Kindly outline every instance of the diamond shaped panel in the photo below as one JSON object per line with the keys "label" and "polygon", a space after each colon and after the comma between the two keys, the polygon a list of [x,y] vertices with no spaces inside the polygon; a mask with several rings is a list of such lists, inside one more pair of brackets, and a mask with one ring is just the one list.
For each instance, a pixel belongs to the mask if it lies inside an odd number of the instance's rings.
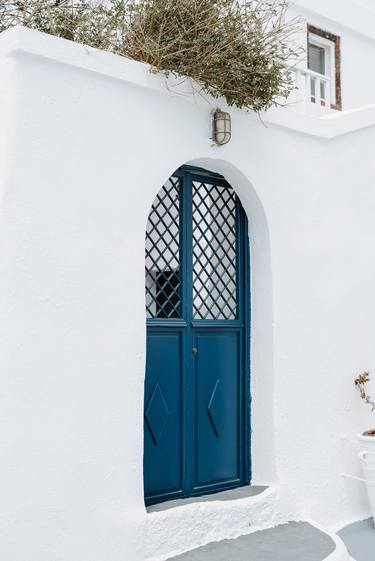
{"label": "diamond shaped panel", "polygon": [[225,424],[226,416],[226,405],[224,396],[220,386],[220,382],[219,378],[216,382],[210,398],[207,410],[212,426],[217,437],[219,437],[223,430]]}
{"label": "diamond shaped panel", "polygon": [[145,413],[145,418],[155,444],[158,445],[159,443],[167,423],[169,415],[169,411],[159,384],[157,383],[153,391],[146,410]]}

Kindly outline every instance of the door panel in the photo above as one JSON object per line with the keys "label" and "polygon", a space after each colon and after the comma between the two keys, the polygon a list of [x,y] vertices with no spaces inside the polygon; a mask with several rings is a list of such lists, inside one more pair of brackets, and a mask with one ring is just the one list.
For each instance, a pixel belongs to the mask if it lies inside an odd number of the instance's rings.
{"label": "door panel", "polygon": [[177,496],[182,493],[182,383],[182,369],[181,358],[182,346],[181,342],[182,336],[181,332],[172,333],[149,330],[147,341],[147,372],[145,388],[145,427],[144,436],[145,440],[144,453],[144,464],[153,468],[145,470],[144,484],[146,497],[157,497],[170,495]]}
{"label": "door panel", "polygon": [[240,390],[239,336],[238,332],[214,332],[201,333],[197,335],[196,344],[198,351],[196,357],[196,425],[195,429],[197,450],[197,471],[194,489],[212,486],[225,482],[238,482],[240,478],[239,454],[240,450],[240,407],[239,398]]}

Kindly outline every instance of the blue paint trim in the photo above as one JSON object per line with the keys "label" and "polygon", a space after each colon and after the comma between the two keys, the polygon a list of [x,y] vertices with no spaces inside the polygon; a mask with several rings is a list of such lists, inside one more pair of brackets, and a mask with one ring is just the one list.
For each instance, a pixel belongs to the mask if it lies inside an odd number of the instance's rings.
{"label": "blue paint trim", "polygon": [[156,319],[152,318],[147,320],[147,326],[150,327],[157,327],[174,328],[185,327],[187,326],[187,322],[185,320],[181,319],[159,319],[161,318]]}
{"label": "blue paint trim", "polygon": [[244,285],[242,291],[243,297],[245,331],[244,332],[245,339],[244,346],[244,367],[245,371],[244,379],[245,387],[244,391],[245,413],[245,417],[246,421],[244,433],[244,447],[246,452],[245,473],[245,478],[246,484],[250,484],[252,472],[252,448],[251,444],[252,425],[251,402],[252,398],[251,391],[251,265],[250,246],[249,227],[247,217],[244,209],[242,209],[241,229],[242,227],[241,238],[243,246],[244,267],[245,269],[243,277]]}
{"label": "blue paint trim", "polygon": [[191,374],[193,367],[194,358],[192,353],[193,341],[193,334],[191,329],[192,309],[192,207],[192,184],[189,172],[183,169],[184,212],[183,225],[184,261],[186,274],[185,279],[184,306],[183,306],[185,317],[187,324],[185,344],[185,359],[186,369],[185,392],[186,401],[185,406],[186,429],[184,437],[185,451],[186,451],[184,459],[185,471],[184,487],[185,497],[190,496],[192,483],[192,475],[191,458],[193,457],[194,435],[191,420],[193,416],[193,404],[194,386]]}
{"label": "blue paint trim", "polygon": [[174,175],[178,174],[176,173],[187,172],[193,174],[198,175],[201,177],[209,177],[217,179],[221,179],[225,181],[225,183],[227,183],[222,175],[212,171],[207,170],[207,169],[195,166],[188,165],[184,165],[176,171]]}
{"label": "blue paint trim", "polygon": [[243,328],[245,325],[242,320],[194,320],[191,322],[191,326],[196,328],[207,327],[216,328],[214,329],[220,328],[229,330],[234,329]]}

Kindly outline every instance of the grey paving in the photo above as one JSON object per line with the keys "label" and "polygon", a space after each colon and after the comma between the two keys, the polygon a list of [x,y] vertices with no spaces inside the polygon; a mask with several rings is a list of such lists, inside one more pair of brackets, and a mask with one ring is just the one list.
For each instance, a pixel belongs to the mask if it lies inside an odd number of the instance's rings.
{"label": "grey paving", "polygon": [[291,522],[291,523],[279,526],[272,529],[256,532],[247,536],[243,536],[234,540],[226,540],[208,545],[170,559],[169,561],[322,561],[335,550],[335,543],[329,536],[307,523],[301,522]]}
{"label": "grey paving", "polygon": [[372,518],[364,521],[357,522],[346,527],[339,531],[338,534],[344,542],[351,556],[357,561],[375,561],[375,529],[373,520]]}
{"label": "grey paving", "polygon": [[268,487],[264,486],[244,486],[235,489],[204,496],[185,499],[173,500],[151,506],[147,508],[147,512],[156,512],[163,511],[183,505],[201,502],[218,501],[226,501],[233,500],[255,496],[265,491]]}

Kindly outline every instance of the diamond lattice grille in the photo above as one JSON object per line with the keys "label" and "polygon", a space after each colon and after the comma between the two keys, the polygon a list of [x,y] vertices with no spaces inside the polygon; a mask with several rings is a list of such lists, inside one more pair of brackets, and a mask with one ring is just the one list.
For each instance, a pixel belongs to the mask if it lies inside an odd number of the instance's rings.
{"label": "diamond lattice grille", "polygon": [[237,254],[236,231],[237,211],[236,196],[233,190],[229,188],[198,182],[193,182],[193,314],[195,319],[215,319],[228,320],[237,318]]}
{"label": "diamond lattice grille", "polygon": [[146,233],[146,309],[148,318],[180,318],[181,299],[180,258],[180,179],[176,177],[171,177],[159,192],[152,206],[148,221]]}

